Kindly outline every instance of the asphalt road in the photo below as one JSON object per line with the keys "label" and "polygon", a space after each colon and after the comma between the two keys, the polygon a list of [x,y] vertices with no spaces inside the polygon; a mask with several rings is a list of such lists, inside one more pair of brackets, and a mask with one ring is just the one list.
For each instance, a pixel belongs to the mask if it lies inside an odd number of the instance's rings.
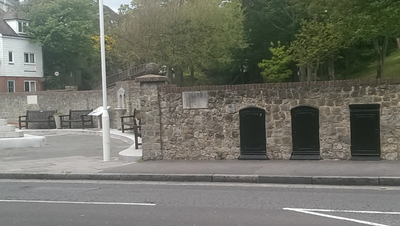
{"label": "asphalt road", "polygon": [[327,186],[244,184],[194,183],[157,183],[106,181],[36,181],[0,180],[0,213],[1,225],[35,226],[78,225],[86,226],[93,225],[127,225],[131,226],[154,225],[170,226],[183,225],[199,226],[204,225],[230,226],[237,225],[307,226],[318,225],[334,226],[338,225],[357,226],[363,225],[390,226],[400,225],[400,187],[339,187]]}

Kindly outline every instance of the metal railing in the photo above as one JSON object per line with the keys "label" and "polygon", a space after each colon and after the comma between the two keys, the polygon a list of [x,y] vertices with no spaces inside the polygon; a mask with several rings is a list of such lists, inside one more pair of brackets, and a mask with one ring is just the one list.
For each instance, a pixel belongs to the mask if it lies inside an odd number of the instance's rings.
{"label": "metal railing", "polygon": [[116,82],[134,78],[144,74],[146,71],[146,65],[148,64],[144,64],[137,66],[133,67],[128,70],[111,75],[106,77],[107,87],[109,87],[115,85]]}

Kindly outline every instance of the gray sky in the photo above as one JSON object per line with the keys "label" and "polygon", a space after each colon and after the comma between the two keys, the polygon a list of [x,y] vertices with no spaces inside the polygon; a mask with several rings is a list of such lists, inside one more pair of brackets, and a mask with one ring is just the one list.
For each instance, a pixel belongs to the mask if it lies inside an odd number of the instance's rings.
{"label": "gray sky", "polygon": [[130,4],[131,0],[103,0],[103,4],[108,6],[116,12],[117,12],[120,5],[123,4]]}

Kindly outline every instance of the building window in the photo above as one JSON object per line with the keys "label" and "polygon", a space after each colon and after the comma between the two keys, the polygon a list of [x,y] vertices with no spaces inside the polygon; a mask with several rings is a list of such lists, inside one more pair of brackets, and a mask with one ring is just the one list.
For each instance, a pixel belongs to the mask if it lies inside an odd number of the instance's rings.
{"label": "building window", "polygon": [[32,92],[36,91],[36,82],[34,81],[24,81],[24,91],[27,92]]}
{"label": "building window", "polygon": [[8,52],[9,63],[12,64],[14,63],[14,53],[11,51]]}
{"label": "building window", "polygon": [[15,92],[15,81],[13,80],[8,80],[7,83],[8,88],[8,92],[11,93]]}
{"label": "building window", "polygon": [[31,53],[24,53],[24,62],[27,64],[34,64],[35,62],[35,54]]}
{"label": "building window", "polygon": [[25,33],[27,32],[27,28],[28,24],[27,22],[18,22],[18,32],[21,33]]}

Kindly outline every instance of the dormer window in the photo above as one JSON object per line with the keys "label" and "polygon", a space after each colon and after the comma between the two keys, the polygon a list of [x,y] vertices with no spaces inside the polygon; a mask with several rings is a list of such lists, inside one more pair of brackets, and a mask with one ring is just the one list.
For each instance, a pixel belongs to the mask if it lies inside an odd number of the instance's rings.
{"label": "dormer window", "polygon": [[28,22],[23,22],[19,21],[18,24],[18,33],[21,33],[26,34],[27,32]]}

